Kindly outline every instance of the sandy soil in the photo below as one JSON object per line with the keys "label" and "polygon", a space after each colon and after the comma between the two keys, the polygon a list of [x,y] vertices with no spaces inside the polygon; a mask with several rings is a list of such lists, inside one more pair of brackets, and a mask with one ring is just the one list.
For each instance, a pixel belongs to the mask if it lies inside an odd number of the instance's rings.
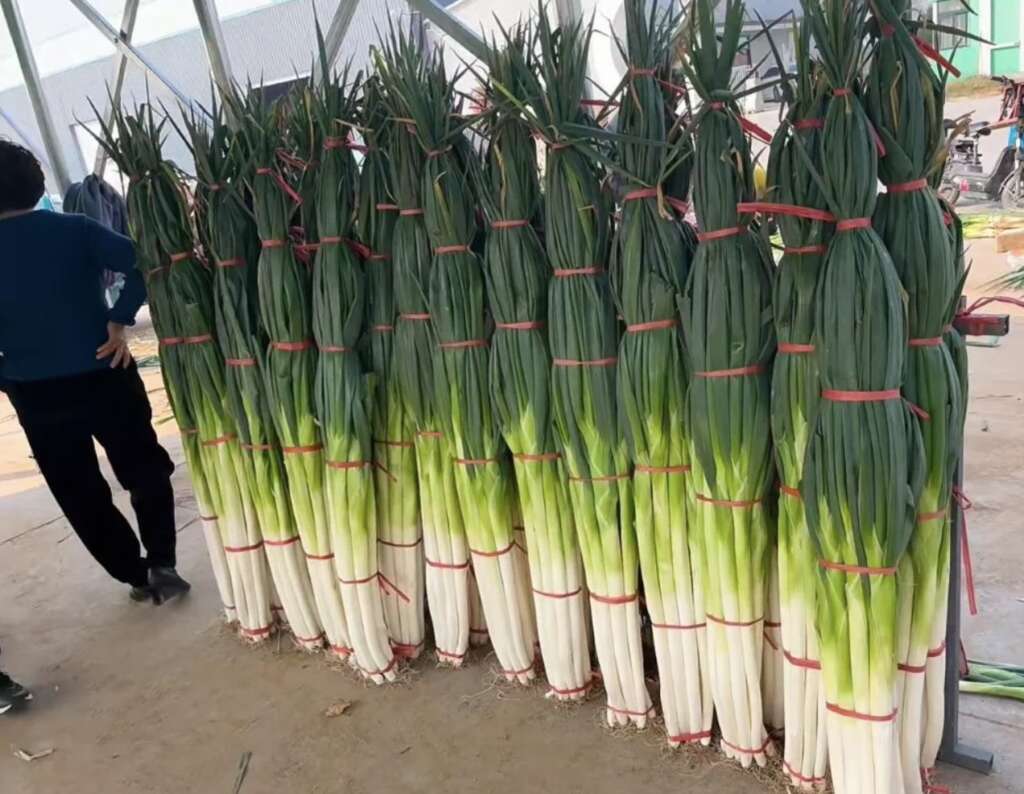
{"label": "sandy soil", "polygon": [[[543,699],[541,686],[524,690],[497,683],[494,660],[481,651],[459,672],[440,670],[424,659],[406,673],[403,685],[374,689],[321,657],[305,655],[276,640],[259,649],[246,647],[217,619],[217,599],[183,463],[176,473],[181,571],[195,584],[189,600],[161,609],[130,604],[125,589],[107,578],[82,549],[39,477],[8,403],[0,401],[0,637],[4,666],[36,690],[37,699],[30,711],[0,718],[0,790],[1,794],[231,793],[242,754],[252,752],[242,794],[409,791],[664,793],[697,788],[718,793],[781,790],[774,773],[746,774],[711,750],[666,751],[660,730],[611,732],[601,725],[601,695],[578,707],[559,707]],[[971,347],[971,403],[967,431],[967,489],[974,504],[969,519],[981,616],[966,621],[966,647],[973,658],[1024,663],[1024,594],[1021,505],[1024,495],[1024,316],[1017,316],[1017,329],[997,348]],[[960,794],[1020,792],[1024,771],[1024,705],[965,696],[961,703],[961,738],[997,752],[997,773],[988,778],[940,765],[940,780]],[[160,434],[177,462],[182,456],[156,369],[146,371]],[[990,240],[974,241],[970,295],[1004,267]],[[52,748],[52,755],[29,763],[13,757],[15,748],[35,752]],[[327,719],[323,711],[341,700],[353,704],[343,716]],[[135,347],[140,357],[154,351],[145,326]],[[117,501],[129,515],[128,498],[115,487]]]}

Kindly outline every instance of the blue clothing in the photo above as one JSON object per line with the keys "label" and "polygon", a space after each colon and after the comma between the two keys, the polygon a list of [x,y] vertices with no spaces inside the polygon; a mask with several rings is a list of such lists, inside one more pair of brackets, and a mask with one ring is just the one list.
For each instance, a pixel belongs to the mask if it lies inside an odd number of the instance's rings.
{"label": "blue clothing", "polygon": [[[0,352],[4,356],[0,365],[0,380],[32,381],[71,376],[109,367],[109,359],[96,359],[96,349],[108,339],[107,321],[131,325],[145,297],[145,283],[136,267],[133,241],[84,216],[38,210],[0,220]],[[106,269],[125,274],[125,286],[115,304],[109,310],[104,299],[103,273]]]}

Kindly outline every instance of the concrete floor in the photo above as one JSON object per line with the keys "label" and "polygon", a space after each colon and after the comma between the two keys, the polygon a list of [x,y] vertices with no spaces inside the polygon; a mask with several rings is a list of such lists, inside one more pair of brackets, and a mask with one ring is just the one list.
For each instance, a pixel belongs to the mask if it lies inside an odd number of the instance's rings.
{"label": "concrete floor", "polygon": [[[559,707],[542,698],[542,688],[519,689],[496,683],[494,660],[480,651],[461,672],[441,671],[427,659],[416,663],[399,686],[373,689],[319,657],[309,657],[275,641],[260,649],[245,648],[218,620],[218,602],[184,466],[176,472],[181,570],[196,586],[188,601],[161,609],[130,604],[124,588],[107,578],[78,543],[38,475],[8,404],[0,401],[0,637],[4,666],[38,693],[32,709],[0,718],[0,794],[231,793],[241,755],[253,753],[241,794],[336,792],[558,792],[675,794],[686,788],[725,794],[781,789],[777,775],[744,773],[712,750],[666,751],[660,730],[611,733],[602,726],[600,695],[580,707]],[[998,348],[971,348],[971,402],[967,430],[967,490],[974,504],[969,519],[981,615],[966,619],[965,642],[971,658],[1024,663],[1024,510],[1024,315]],[[964,696],[961,705],[962,739],[997,752],[997,772],[988,778],[940,765],[939,780],[959,794],[1019,794],[1024,788],[1024,704]],[[177,462],[182,456],[156,370],[147,371],[160,434]],[[970,296],[1003,266],[990,241],[974,241]],[[30,763],[14,758],[13,749],[35,752],[51,748],[54,754]],[[354,705],[344,716],[328,720],[323,710],[341,699]],[[150,352],[151,342],[139,340],[137,354]],[[117,493],[118,504],[130,515],[126,495]]]}

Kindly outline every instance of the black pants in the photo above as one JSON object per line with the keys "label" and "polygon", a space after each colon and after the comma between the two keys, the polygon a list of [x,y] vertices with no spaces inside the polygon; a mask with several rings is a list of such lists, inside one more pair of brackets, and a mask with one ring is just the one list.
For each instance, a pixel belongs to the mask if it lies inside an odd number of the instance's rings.
{"label": "black pants", "polygon": [[[69,523],[95,559],[116,579],[134,585],[146,585],[149,567],[174,566],[176,539],[173,490],[169,479],[174,467],[169,455],[159,444],[151,423],[152,413],[142,380],[134,363],[127,369],[108,369],[71,377],[8,384],[8,391],[40,471]],[[93,439],[103,446],[118,481],[129,493],[148,558],[141,557],[139,541],[125,517],[115,508],[109,486],[100,470]]]}

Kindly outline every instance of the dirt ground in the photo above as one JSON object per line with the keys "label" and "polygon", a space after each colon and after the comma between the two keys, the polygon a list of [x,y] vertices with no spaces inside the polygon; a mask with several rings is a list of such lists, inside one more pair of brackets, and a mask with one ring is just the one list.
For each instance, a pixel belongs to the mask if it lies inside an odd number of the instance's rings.
{"label": "dirt ground", "polygon": [[[774,774],[746,774],[712,750],[667,751],[660,730],[611,732],[601,725],[601,695],[578,707],[559,707],[544,699],[541,686],[523,690],[496,683],[494,660],[481,650],[461,672],[438,670],[427,658],[415,664],[400,685],[375,689],[321,657],[305,655],[276,640],[258,649],[243,646],[219,620],[217,597],[180,448],[156,369],[145,370],[160,434],[179,466],[174,479],[178,500],[180,568],[195,586],[189,599],[160,609],[130,603],[125,588],[106,577],[77,541],[38,475],[10,406],[0,400],[0,638],[4,666],[37,692],[32,709],[0,718],[0,794],[177,794],[181,792],[261,794],[419,792],[643,792],[657,794],[697,788],[718,794],[782,789]],[[971,347],[971,399],[967,430],[967,491],[975,504],[968,517],[981,615],[966,622],[965,641],[971,658],[1024,663],[1024,550],[1021,546],[1024,452],[1024,316],[1016,316],[1016,330],[997,347]],[[988,778],[941,764],[938,778],[958,793],[1019,794],[1024,776],[1024,704],[969,696],[961,700],[961,739],[996,752],[996,772]],[[967,291],[972,296],[1005,265],[990,240],[972,241],[974,268]],[[340,700],[353,703],[343,716],[327,719],[323,711]],[[252,753],[241,789],[233,788],[242,756]],[[29,763],[13,756],[16,749],[53,754]],[[143,337],[135,347],[140,358],[154,350]],[[115,487],[117,502],[129,516],[128,497]]]}

